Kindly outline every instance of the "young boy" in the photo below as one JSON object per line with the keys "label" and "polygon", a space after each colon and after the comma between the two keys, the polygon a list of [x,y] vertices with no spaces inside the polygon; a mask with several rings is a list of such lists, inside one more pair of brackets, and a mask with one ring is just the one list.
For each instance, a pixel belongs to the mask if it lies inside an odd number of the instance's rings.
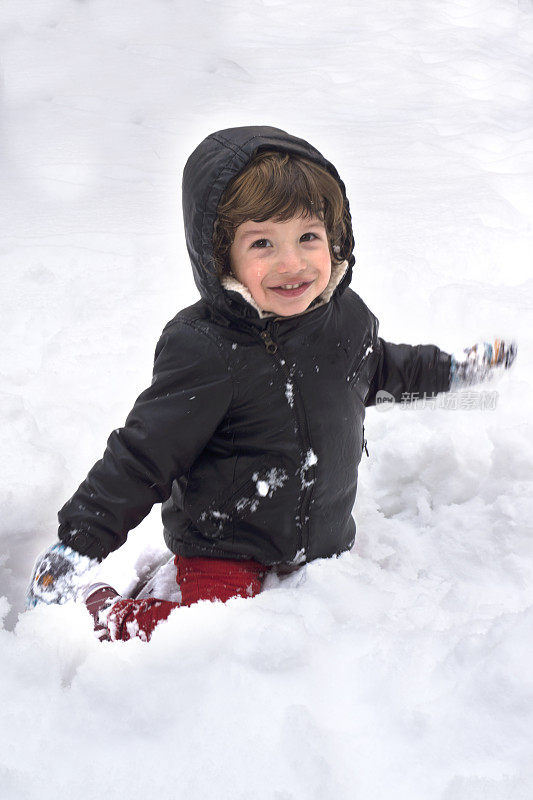
{"label": "young boy", "polygon": [[[148,640],[155,626],[176,607],[200,600],[256,595],[268,569],[289,570],[317,558],[333,557],[352,547],[355,537],[354,507],[358,466],[364,446],[363,427],[365,407],[374,404],[379,390],[400,401],[403,393],[433,394],[486,378],[497,365],[510,366],[516,349],[502,342],[472,347],[457,359],[431,345],[394,345],[379,338],[377,320],[350,286],[354,261],[351,219],[344,186],[334,166],[311,145],[274,127],[233,128],[209,135],[188,159],[183,175],[183,206],[187,246],[201,300],[179,313],[165,328],[156,349],[152,386],[139,396],[123,427],[110,435],[104,455],[59,513],[59,540],[37,562],[29,592],[28,605],[84,598],[102,638],[123,639],[136,635]],[[125,542],[128,533],[161,501],[165,541],[173,555],[180,602],[151,597],[149,588],[137,599],[120,598],[109,585],[88,585],[88,570]]]}

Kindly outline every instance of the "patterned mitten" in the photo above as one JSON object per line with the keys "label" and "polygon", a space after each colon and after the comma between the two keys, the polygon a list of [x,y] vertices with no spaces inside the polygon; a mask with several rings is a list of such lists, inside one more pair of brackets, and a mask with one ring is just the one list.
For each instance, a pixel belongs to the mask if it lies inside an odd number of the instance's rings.
{"label": "patterned mitten", "polygon": [[99,565],[99,561],[80,554],[62,543],[58,542],[52,546],[42,555],[38,558],[36,563],[26,598],[27,607],[31,608],[40,603],[47,604],[62,604],[70,600],[75,600],[81,588],[87,584],[89,570]]}
{"label": "patterned mitten", "polygon": [[500,339],[495,339],[493,343],[479,342],[457,354],[452,354],[450,373],[450,391],[457,390],[480,382],[489,380],[511,366],[517,354],[517,344],[513,342],[506,342]]}

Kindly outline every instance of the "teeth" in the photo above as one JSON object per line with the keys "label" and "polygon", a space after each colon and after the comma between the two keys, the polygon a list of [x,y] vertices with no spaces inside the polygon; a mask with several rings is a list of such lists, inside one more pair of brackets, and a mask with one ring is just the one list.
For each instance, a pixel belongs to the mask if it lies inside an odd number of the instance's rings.
{"label": "teeth", "polygon": [[298,288],[302,285],[303,285],[303,281],[302,283],[294,284],[289,284],[283,285],[279,288],[289,289],[293,289]]}

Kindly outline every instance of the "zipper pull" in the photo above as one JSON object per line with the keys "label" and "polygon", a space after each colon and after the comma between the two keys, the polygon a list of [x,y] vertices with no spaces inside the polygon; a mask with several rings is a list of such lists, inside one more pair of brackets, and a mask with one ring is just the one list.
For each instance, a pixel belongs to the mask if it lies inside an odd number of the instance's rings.
{"label": "zipper pull", "polygon": [[364,435],[365,431],[364,426],[363,424],[363,438],[362,451],[364,451],[365,452],[367,457],[369,457],[369,454],[367,446],[367,440]]}
{"label": "zipper pull", "polygon": [[273,354],[277,352],[278,347],[276,343],[272,339],[268,330],[263,330],[260,335],[264,342],[266,348],[269,353]]}

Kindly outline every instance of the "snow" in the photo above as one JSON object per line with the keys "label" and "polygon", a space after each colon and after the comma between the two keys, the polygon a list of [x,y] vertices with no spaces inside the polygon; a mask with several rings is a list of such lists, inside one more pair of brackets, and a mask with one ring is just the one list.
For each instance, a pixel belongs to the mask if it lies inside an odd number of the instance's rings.
{"label": "snow", "polygon": [[302,489],[312,486],[314,482],[314,478],[309,479],[307,476],[307,470],[312,466],[318,463],[318,458],[312,449],[309,449],[306,454],[299,471],[300,475]]}
{"label": "snow", "polygon": [[292,381],[287,381],[285,389],[285,395],[288,402],[291,407],[295,406],[294,405],[294,385]]}
{"label": "snow", "polygon": [[258,480],[256,483],[257,492],[259,495],[263,497],[267,495],[269,490],[269,486],[268,482],[262,480]]}
{"label": "snow", "polygon": [[282,487],[288,479],[288,475],[285,469],[278,468],[271,468],[266,471],[263,478],[259,478],[259,473],[254,473],[252,477],[256,485],[257,494],[262,497],[267,497],[271,498],[276,490],[277,489]]}
{"label": "snow", "polygon": [[[167,2],[160,0],[6,0],[2,12],[0,195],[2,277],[0,403],[3,422],[0,546],[0,800],[112,799],[209,798],[408,800],[528,800],[533,795],[531,642],[533,633],[532,428],[532,85],[533,10],[529,0],[356,0],[352,4],[294,0]],[[352,284],[380,320],[380,334],[393,342],[436,343],[451,353],[495,336],[518,340],[519,354],[512,372],[490,387],[499,393],[495,408],[373,408],[364,423],[370,454],[360,466],[356,546],[338,559],[316,561],[281,579],[270,575],[260,596],[175,610],[149,642],[99,643],[84,609],[71,603],[23,612],[23,597],[35,559],[56,537],[56,510],[69,498],[150,379],[154,347],[164,323],[198,298],[188,263],[180,211],[181,170],[190,152],[207,133],[233,124],[273,124],[311,141],[336,163],[346,184],[354,221],[357,263]],[[99,576],[124,593],[166,559],[158,508],[104,564]]]}
{"label": "snow", "polygon": [[303,465],[303,469],[306,470],[311,466],[315,465],[319,461],[317,456],[312,449],[309,449],[306,454],[305,461]]}

